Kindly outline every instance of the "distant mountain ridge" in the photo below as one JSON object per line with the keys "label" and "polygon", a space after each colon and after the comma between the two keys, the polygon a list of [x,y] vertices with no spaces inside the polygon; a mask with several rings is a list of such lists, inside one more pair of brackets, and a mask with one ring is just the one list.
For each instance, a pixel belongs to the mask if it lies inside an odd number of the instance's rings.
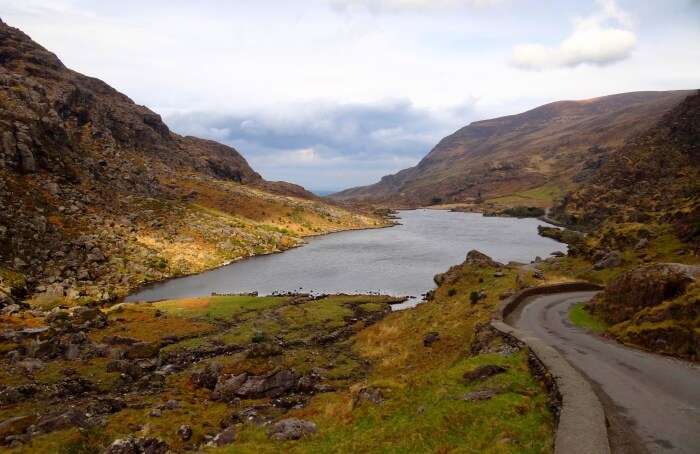
{"label": "distant mountain ridge", "polygon": [[418,165],[384,177],[377,184],[344,190],[331,196],[337,200],[370,202],[393,206],[407,206],[411,207],[440,203],[470,202],[476,199],[502,196],[549,185],[566,189],[578,180],[581,181],[629,138],[644,131],[693,91],[668,91],[664,92],[632,92],[579,101],[560,101],[544,105],[520,114],[475,122],[442,139]]}

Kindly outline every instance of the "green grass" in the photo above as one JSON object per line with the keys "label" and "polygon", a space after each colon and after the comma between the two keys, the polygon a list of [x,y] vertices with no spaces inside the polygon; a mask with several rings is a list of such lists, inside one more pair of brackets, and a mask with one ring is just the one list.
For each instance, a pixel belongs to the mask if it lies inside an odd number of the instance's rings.
{"label": "green grass", "polygon": [[585,303],[578,303],[572,307],[569,313],[569,319],[574,325],[596,333],[601,333],[606,331],[608,327],[608,324],[586,310]]}
{"label": "green grass", "polygon": [[225,320],[229,320],[249,311],[258,311],[280,306],[287,302],[289,298],[283,297],[271,297],[237,296],[216,296],[205,298],[198,298],[179,300],[172,300],[153,303],[156,308],[168,314],[184,317],[195,318],[203,318]]}

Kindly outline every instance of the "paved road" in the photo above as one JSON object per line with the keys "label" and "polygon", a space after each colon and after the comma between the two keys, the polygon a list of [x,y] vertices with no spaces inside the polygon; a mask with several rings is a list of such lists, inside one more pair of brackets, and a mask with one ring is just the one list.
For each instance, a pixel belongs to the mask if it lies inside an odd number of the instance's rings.
{"label": "paved road", "polygon": [[[507,318],[508,323],[517,328],[535,335],[561,352],[571,364],[577,368],[592,381],[606,408],[606,415],[613,420],[611,431],[611,443],[615,451],[616,443],[622,452],[679,453],[700,454],[700,368],[688,363],[636,350],[589,333],[570,324],[568,316],[569,308],[576,303],[589,300],[596,292],[575,292],[533,297]],[[628,431],[628,435],[613,434],[621,430]],[[615,442],[615,437],[626,440]]]}

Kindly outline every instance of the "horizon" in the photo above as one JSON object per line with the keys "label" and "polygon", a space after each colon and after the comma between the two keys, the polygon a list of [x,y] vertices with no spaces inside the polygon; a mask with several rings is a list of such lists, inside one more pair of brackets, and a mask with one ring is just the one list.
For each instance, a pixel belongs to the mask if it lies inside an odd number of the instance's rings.
{"label": "horizon", "polygon": [[[384,176],[415,165],[444,137],[473,122],[523,112],[551,102],[590,99],[624,92],[682,90],[700,86],[700,50],[681,44],[700,41],[700,1],[676,0],[660,5],[650,1],[576,0],[553,5],[512,0],[426,2],[398,0],[320,0],[289,5],[273,1],[222,6],[207,2],[195,9],[186,2],[150,3],[133,15],[137,3],[128,1],[118,7],[85,0],[0,0],[3,19],[58,55],[67,67],[100,79],[160,114],[174,132],[215,140],[236,148],[265,179],[291,181],[312,191],[327,193],[374,183]],[[664,54],[664,72],[644,70],[657,65],[657,55]]]}

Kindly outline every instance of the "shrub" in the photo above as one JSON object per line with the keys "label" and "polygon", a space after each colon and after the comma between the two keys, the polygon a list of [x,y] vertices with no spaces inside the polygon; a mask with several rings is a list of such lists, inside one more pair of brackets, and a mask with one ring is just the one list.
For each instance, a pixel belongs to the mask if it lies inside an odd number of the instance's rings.
{"label": "shrub", "polygon": [[470,300],[472,304],[476,304],[481,298],[480,294],[476,291],[472,291],[470,294]]}
{"label": "shrub", "polygon": [[253,343],[261,343],[265,341],[266,339],[266,334],[261,331],[256,331],[253,335],[251,339],[252,344]]}

